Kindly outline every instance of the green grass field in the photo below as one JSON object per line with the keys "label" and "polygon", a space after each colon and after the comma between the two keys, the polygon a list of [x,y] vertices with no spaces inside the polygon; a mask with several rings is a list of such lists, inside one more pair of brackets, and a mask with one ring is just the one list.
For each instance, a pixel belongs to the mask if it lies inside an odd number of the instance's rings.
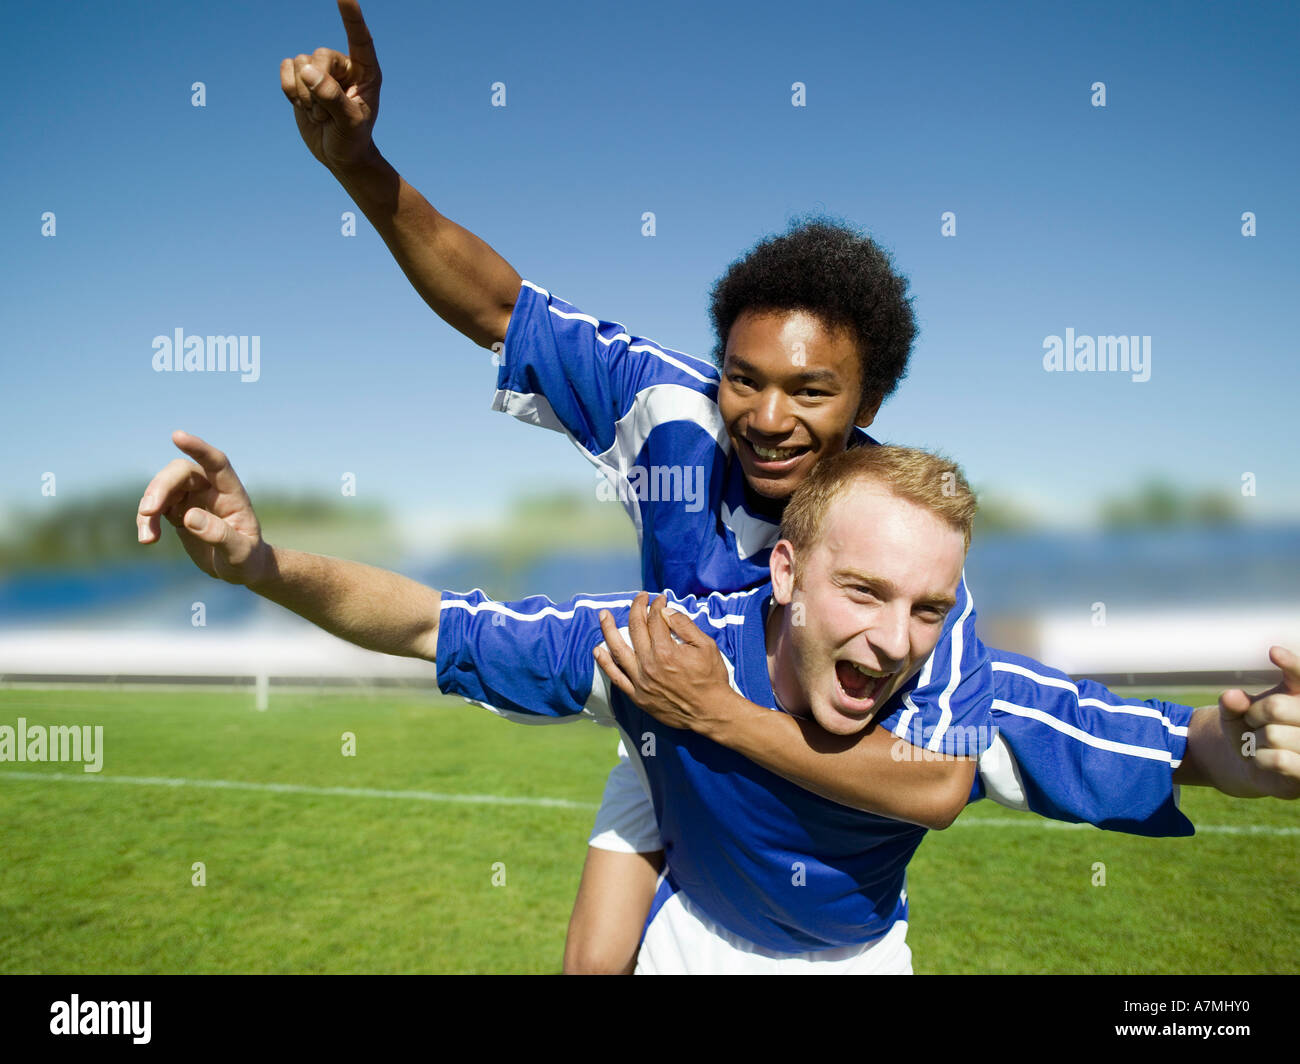
{"label": "green grass field", "polygon": [[[414,692],[273,694],[269,711],[255,712],[250,693],[206,691],[0,689],[0,723],[103,725],[104,771],[86,775],[78,764],[0,764],[0,973],[556,972],[592,818],[617,744],[612,732],[585,724],[522,728],[454,699]],[[909,872],[913,964],[920,973],[1009,972],[1299,972],[1295,933],[1300,924],[1300,804],[1241,800],[1186,788],[1182,805],[1196,824],[1215,828],[1190,839],[1152,840],[1057,826],[982,801],[922,844]],[[559,799],[570,806],[445,800],[445,795]],[[291,785],[303,791],[197,786],[202,780]],[[356,757],[342,756],[344,731],[356,736]],[[203,862],[207,885],[192,885],[194,862]],[[1093,886],[1095,862],[1105,863],[1105,886]],[[1177,700],[1203,704],[1213,697],[1198,691]],[[425,795],[366,795],[364,789]]]}

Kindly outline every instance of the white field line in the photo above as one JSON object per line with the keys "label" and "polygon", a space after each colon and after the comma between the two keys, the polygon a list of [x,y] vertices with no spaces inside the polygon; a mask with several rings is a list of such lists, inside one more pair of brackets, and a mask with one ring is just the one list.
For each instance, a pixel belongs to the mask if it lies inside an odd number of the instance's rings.
{"label": "white field line", "polygon": [[598,804],[553,798],[515,797],[495,795],[463,795],[411,790],[395,790],[349,787],[324,787],[283,783],[153,777],[114,776],[80,773],[4,771],[0,775],[0,780],[93,782],[180,788],[196,788],[347,797],[401,799],[431,802],[501,805],[518,805],[588,810],[597,810]]}
{"label": "white field line", "polygon": [[[959,816],[951,827],[967,826],[1057,829],[1072,830],[1100,830],[1089,824],[1059,822],[1041,818],[1024,819],[970,816]],[[1266,825],[1203,825],[1193,823],[1197,834],[1253,835],[1274,836],[1300,836],[1300,827],[1286,827]],[[1111,834],[1125,834],[1120,832]]]}
{"label": "white field line", "polygon": [[[598,808],[597,804],[563,799],[490,795],[459,795],[422,791],[343,787],[320,787],[296,784],[155,777],[109,776],[81,773],[2,771],[0,780],[92,782],[156,786],[184,787],[330,796],[398,799],[465,804],[516,805],[591,810]],[[959,817],[953,826],[1086,830],[1092,825],[1058,822],[1049,820],[969,816]],[[1197,834],[1300,836],[1300,828],[1263,825],[1196,825]]]}

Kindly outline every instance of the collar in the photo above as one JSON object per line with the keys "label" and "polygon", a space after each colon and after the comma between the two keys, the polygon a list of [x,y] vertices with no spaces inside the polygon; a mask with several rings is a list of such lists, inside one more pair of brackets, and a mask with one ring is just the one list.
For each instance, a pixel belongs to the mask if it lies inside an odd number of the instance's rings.
{"label": "collar", "polygon": [[766,625],[771,599],[771,584],[770,580],[746,598],[743,610],[744,622],[740,634],[740,651],[736,660],[738,685],[745,696],[757,704],[772,708],[778,708],[768,669],[766,645]]}

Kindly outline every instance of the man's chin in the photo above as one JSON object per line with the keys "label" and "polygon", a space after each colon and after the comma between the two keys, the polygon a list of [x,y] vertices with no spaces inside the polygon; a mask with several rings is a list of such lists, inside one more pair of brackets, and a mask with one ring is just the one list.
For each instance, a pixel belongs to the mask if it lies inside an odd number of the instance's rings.
{"label": "man's chin", "polygon": [[778,479],[770,478],[755,478],[746,473],[746,480],[748,485],[756,494],[775,501],[786,499],[793,495],[797,485],[792,479],[787,477]]}
{"label": "man's chin", "polygon": [[831,734],[842,736],[854,735],[865,729],[873,718],[870,713],[860,717],[848,715],[829,706],[813,708],[812,717],[822,729]]}

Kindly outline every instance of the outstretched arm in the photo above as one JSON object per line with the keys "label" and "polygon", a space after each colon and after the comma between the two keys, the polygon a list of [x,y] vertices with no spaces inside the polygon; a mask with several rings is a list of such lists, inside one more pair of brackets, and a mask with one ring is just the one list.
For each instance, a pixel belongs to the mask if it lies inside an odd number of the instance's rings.
{"label": "outstretched arm", "polygon": [[343,559],[272,547],[266,573],[247,585],[252,591],[288,609],[334,635],[364,649],[435,662],[441,597],[438,591],[391,571]]}
{"label": "outstretched arm", "polygon": [[441,214],[386,161],[374,143],[372,134],[378,111],[381,75],[375,49],[357,0],[337,0],[348,40],[348,55],[323,47],[280,63],[281,89],[294,107],[299,132],[314,156],[331,172],[375,228],[417,292],[440,317],[481,347],[503,342],[521,279],[515,270],[483,240]]}
{"label": "outstretched arm", "polygon": [[154,477],[146,489],[137,514],[139,543],[150,544],[159,540],[162,516],[173,525],[192,561],[209,576],[242,585],[296,613],[330,633],[362,647],[384,653],[435,660],[441,599],[439,592],[393,572],[350,561],[273,547],[264,540],[251,501],[225,455],[198,437],[176,431],[172,441],[194,461],[174,460]]}

